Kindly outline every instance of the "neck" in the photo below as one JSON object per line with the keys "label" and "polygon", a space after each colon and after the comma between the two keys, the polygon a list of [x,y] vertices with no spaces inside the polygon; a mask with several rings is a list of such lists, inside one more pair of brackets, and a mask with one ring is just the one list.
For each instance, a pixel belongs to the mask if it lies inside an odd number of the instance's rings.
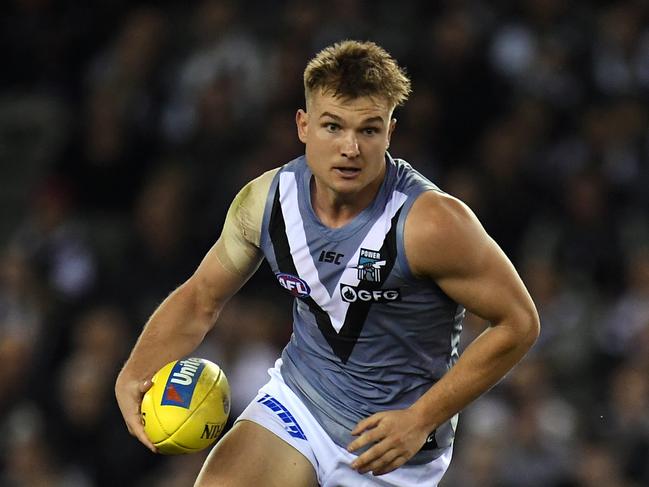
{"label": "neck", "polygon": [[371,205],[379,190],[385,176],[384,172],[382,176],[374,181],[360,192],[356,193],[348,193],[342,194],[328,188],[323,184],[319,184],[315,176],[313,176],[310,185],[312,206],[315,213],[323,224],[331,228],[341,228],[350,222],[360,213],[366,208]]}

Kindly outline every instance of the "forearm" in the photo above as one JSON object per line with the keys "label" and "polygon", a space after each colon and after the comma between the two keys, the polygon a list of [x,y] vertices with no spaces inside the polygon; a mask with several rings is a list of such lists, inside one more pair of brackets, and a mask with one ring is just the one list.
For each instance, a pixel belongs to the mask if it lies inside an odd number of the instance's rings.
{"label": "forearm", "polygon": [[220,308],[214,303],[204,302],[192,281],[187,281],[168,296],[153,313],[147,322],[130,355],[120,375],[141,381],[151,378],[155,372],[167,363],[191,353],[200,343],[215,321]]}
{"label": "forearm", "polygon": [[538,322],[532,321],[526,326],[509,326],[505,323],[488,328],[467,347],[456,364],[428,391],[411,407],[417,411],[427,431],[432,431],[438,427],[500,381],[522,358],[531,347],[538,336]]}

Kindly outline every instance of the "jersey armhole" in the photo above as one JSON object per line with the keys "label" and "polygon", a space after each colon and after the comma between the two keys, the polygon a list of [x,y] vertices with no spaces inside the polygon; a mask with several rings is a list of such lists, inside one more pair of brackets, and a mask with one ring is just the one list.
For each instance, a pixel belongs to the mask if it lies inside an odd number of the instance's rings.
{"label": "jersey armhole", "polygon": [[279,175],[281,168],[278,168],[272,171],[269,171],[270,175],[268,182],[267,181],[268,187],[266,191],[266,197],[264,201],[264,206],[262,211],[261,232],[259,244],[262,249],[269,245],[271,245],[268,228],[269,223],[275,195],[279,182]]}
{"label": "jersey armhole", "polygon": [[423,194],[429,191],[444,192],[434,187],[429,188],[425,188],[418,194],[412,198],[408,198],[402,207],[401,213],[397,225],[397,257],[399,265],[403,272],[405,278],[413,283],[420,283],[426,279],[415,276],[412,271],[406,254],[405,243],[405,223],[412,207],[419,197]]}

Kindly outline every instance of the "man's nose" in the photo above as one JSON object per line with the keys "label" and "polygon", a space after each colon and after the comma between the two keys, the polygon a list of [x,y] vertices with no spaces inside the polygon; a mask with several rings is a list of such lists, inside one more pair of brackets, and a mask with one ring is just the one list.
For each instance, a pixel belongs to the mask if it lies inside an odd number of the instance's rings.
{"label": "man's nose", "polygon": [[360,152],[359,148],[358,141],[355,134],[351,133],[344,138],[342,149],[342,155],[347,158],[354,158],[359,156]]}

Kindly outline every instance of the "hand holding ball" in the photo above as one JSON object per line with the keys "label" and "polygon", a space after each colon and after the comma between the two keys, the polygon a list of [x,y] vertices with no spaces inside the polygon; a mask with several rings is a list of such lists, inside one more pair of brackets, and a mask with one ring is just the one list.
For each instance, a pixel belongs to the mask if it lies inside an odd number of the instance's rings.
{"label": "hand holding ball", "polygon": [[230,409],[230,390],[227,378],[219,366],[207,360],[199,358],[188,358],[171,362],[158,371],[152,379],[152,387],[144,394],[141,409],[145,432],[160,453],[171,455],[197,452],[210,446],[217,440],[225,427]]}

